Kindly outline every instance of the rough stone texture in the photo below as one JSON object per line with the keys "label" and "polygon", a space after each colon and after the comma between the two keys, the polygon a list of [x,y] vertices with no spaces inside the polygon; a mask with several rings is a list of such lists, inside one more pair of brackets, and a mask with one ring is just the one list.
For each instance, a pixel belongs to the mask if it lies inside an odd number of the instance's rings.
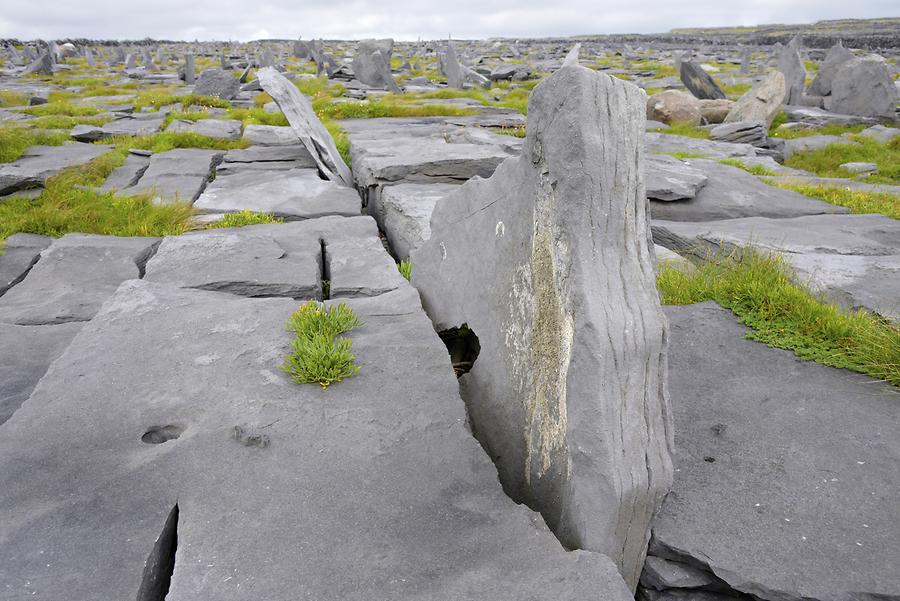
{"label": "rough stone texture", "polygon": [[299,141],[296,134],[290,126],[278,126],[258,125],[253,124],[245,126],[242,138],[248,141],[253,145],[268,146],[297,145]]}
{"label": "rough stone texture", "polygon": [[655,200],[668,201],[693,198],[709,179],[701,172],[672,156],[651,154],[646,157],[644,164],[647,197]]}
{"label": "rough stone texture", "polygon": [[388,38],[383,40],[361,40],[358,45],[357,52],[352,64],[354,74],[359,81],[369,86],[383,88],[393,92],[400,93],[401,89],[394,80],[391,73],[390,60],[394,41]]}
{"label": "rough stone texture", "polygon": [[862,131],[859,135],[869,137],[883,143],[887,143],[894,139],[895,137],[900,136],[900,129],[893,127],[889,127],[879,124],[868,128]]}
{"label": "rough stone texture", "polygon": [[739,144],[713,141],[704,139],[647,132],[645,139],[648,151],[658,153],[685,152],[700,154],[706,157],[718,159],[723,158],[730,158],[753,157],[757,156],[757,149],[749,144]]}
{"label": "rough stone texture", "polygon": [[709,74],[704,71],[702,67],[693,61],[688,60],[681,62],[680,69],[680,76],[681,80],[694,96],[699,99],[725,99],[726,95]]}
{"label": "rough stone texture", "polygon": [[124,191],[130,195],[149,193],[154,194],[154,202],[160,203],[181,202],[192,202],[197,199],[206,186],[214,167],[224,155],[223,151],[187,148],[152,154],[148,167],[136,184]]}
{"label": "rough stone texture", "polygon": [[757,177],[739,168],[704,159],[690,159],[690,165],[704,174],[708,179],[707,184],[697,192],[693,199],[674,202],[651,201],[651,213],[654,220],[691,221],[706,221],[758,216],[776,218],[783,218],[828,213],[847,213],[847,209],[807,197],[798,193],[773,187],[764,183]]}
{"label": "rough stone texture", "polygon": [[715,100],[698,100],[702,121],[708,124],[715,124],[722,123],[735,104],[734,100],[719,99]]}
{"label": "rough stone texture", "polygon": [[256,170],[239,171],[228,175],[218,177],[210,183],[193,205],[202,212],[220,213],[246,210],[268,213],[288,219],[304,219],[329,215],[344,215],[351,216],[360,214],[361,202],[355,190],[320,178],[317,170],[305,168],[274,171]]}
{"label": "rough stone texture", "polygon": [[736,589],[762,599],[781,601],[804,599],[892,599],[900,595],[900,571],[895,569],[900,552],[900,505],[893,502],[900,478],[895,464],[900,453],[900,409],[895,388],[855,373],[801,360],[789,352],[744,339],[746,331],[729,312],[712,303],[665,308],[671,324],[670,387],[677,434],[675,485],[653,527],[652,554],[709,569]]}
{"label": "rough stone texture", "polygon": [[24,233],[17,233],[5,239],[0,256],[0,297],[10,288],[22,280],[34,264],[38,261],[41,252],[51,244],[53,239],[47,236]]}
{"label": "rough stone texture", "polygon": [[796,153],[816,150],[836,143],[847,144],[851,144],[854,142],[843,137],[834,135],[821,134],[821,135],[804,136],[797,138],[784,140],[783,153],[785,159],[789,158]]}
{"label": "rough stone texture", "polygon": [[129,153],[124,163],[115,169],[98,189],[103,191],[120,190],[135,185],[146,170],[150,163],[149,157]]}
{"label": "rough stone texture", "polygon": [[785,102],[788,104],[798,105],[803,104],[803,96],[805,85],[806,70],[802,60],[797,49],[790,45],[778,49],[777,64],[777,69],[784,75],[785,81]]}
{"label": "rough stone texture", "polygon": [[667,90],[650,96],[647,101],[647,119],[657,121],[668,124],[679,123],[693,125],[699,125],[701,121],[701,111],[699,101],[692,95],[676,90]]}
{"label": "rough stone texture", "polygon": [[753,245],[758,248],[781,252],[798,274],[800,280],[823,292],[833,301],[850,308],[865,307],[895,321],[900,320],[900,222],[880,215],[819,215],[786,219],[747,218],[703,223],[681,223],[653,221],[654,241],[675,250],[690,250],[699,247],[717,248]]}
{"label": "rough stone texture", "polygon": [[153,134],[161,130],[165,119],[165,115],[159,114],[149,114],[151,115],[126,116],[100,126],[90,125],[77,125],[71,130],[70,134],[73,139],[84,142],[92,142],[118,136],[137,136]]}
{"label": "rough stone texture", "polygon": [[896,118],[897,89],[882,57],[875,55],[865,57],[855,58],[842,64],[833,79],[831,108],[834,112],[871,117],[880,117],[892,119]]}
{"label": "rough stone texture", "polygon": [[844,48],[840,40],[836,44],[829,49],[826,56],[809,88],[809,94],[819,96],[826,96],[831,94],[832,82],[840,67],[846,62],[854,58],[855,54]]}
{"label": "rough stone texture", "polygon": [[413,280],[438,331],[467,324],[478,337],[481,351],[470,372],[460,381],[474,432],[495,461],[506,493],[539,509],[565,546],[602,551],[613,557],[630,586],[636,586],[646,547],[646,527],[669,483],[671,433],[665,392],[665,329],[655,285],[642,171],[645,94],[634,85],[579,66],[567,66],[542,81],[530,95],[527,134],[522,157],[506,160],[489,179],[473,179],[439,202],[431,219],[432,238],[412,255]]}
{"label": "rough stone texture", "polygon": [[784,74],[779,71],[774,71],[759,82],[739,99],[723,121],[727,123],[749,121],[763,121],[769,126],[783,105],[786,93],[786,88]]}
{"label": "rough stone texture", "polygon": [[740,143],[745,143],[757,146],[764,144],[767,140],[768,125],[763,121],[742,121],[736,122],[725,123],[712,128],[710,131],[710,139],[717,141],[722,141]]}
{"label": "rough stone texture", "polygon": [[240,90],[240,82],[230,72],[223,69],[215,68],[204,70],[197,79],[194,88],[194,93],[198,95],[209,96],[230,100],[234,98]]}
{"label": "rough stone texture", "polygon": [[67,168],[83,165],[103,154],[109,150],[110,146],[72,142],[58,146],[30,146],[18,160],[12,163],[0,164],[0,196],[24,189],[42,187],[47,178]]}
{"label": "rough stone texture", "polygon": [[[86,326],[0,433],[0,502],[14,519],[0,521],[0,580],[15,596],[54,599],[130,599],[159,574],[176,549],[168,600],[216,599],[220,601],[322,599],[370,600],[553,599],[628,601],[630,594],[610,561],[600,554],[564,551],[536,515],[506,499],[497,484],[495,470],[464,426],[465,416],[446,353],[408,285],[394,294],[350,302],[366,324],[350,334],[361,373],[325,391],[314,385],[294,385],[277,367],[290,345],[284,323],[298,302],[286,299],[250,299],[131,280],[123,285],[97,318]],[[179,437],[157,445],[141,442],[149,428],[166,426]],[[157,539],[177,537],[177,547],[153,553]]]}
{"label": "rough stone texture", "polygon": [[41,253],[40,258],[24,279],[0,297],[0,322],[23,325],[41,325],[90,320],[98,310],[100,306],[115,290],[122,281],[139,277],[144,263],[159,240],[154,238],[127,238],[79,234],[68,234],[55,241]]}
{"label": "rough stone texture", "polygon": [[866,117],[855,115],[846,115],[828,111],[813,107],[808,107],[786,106],[785,110],[790,121],[795,121],[816,127],[833,124],[847,125],[860,124],[877,124],[877,119],[870,117]]}
{"label": "rough stone texture", "polygon": [[385,234],[395,256],[401,259],[407,258],[414,250],[419,248],[431,235],[430,224],[431,215],[437,202],[456,190],[458,186],[451,184],[401,184],[385,187],[378,202],[369,205],[369,214],[374,217]]}
{"label": "rough stone texture", "polygon": [[0,402],[0,425],[4,424],[25,401],[49,366],[64,350],[82,327],[81,323],[35,326],[25,326],[0,323]]}
{"label": "rough stone texture", "polygon": [[43,54],[34,60],[22,71],[21,75],[38,75],[53,76],[53,61],[49,52]]}
{"label": "rough stone texture", "polygon": [[292,145],[264,146],[253,146],[243,149],[230,150],[223,156],[223,165],[229,163],[253,163],[286,162],[295,163],[297,167],[315,168],[315,163],[308,151],[303,145],[296,144]]}
{"label": "rough stone texture", "polygon": [[642,586],[661,591],[671,588],[694,588],[701,587],[716,583],[718,579],[708,572],[689,565],[648,555],[640,580]]}
{"label": "rough stone texture", "polygon": [[242,122],[238,120],[202,119],[196,121],[182,120],[174,120],[165,130],[169,132],[189,132],[218,139],[237,140],[241,138],[242,132]]}
{"label": "rough stone texture", "polygon": [[270,94],[287,118],[297,136],[316,161],[323,174],[330,179],[346,186],[352,186],[353,177],[336,148],[333,139],[314,113],[310,102],[289,80],[272,68],[262,68],[257,74],[261,85],[266,92]]}

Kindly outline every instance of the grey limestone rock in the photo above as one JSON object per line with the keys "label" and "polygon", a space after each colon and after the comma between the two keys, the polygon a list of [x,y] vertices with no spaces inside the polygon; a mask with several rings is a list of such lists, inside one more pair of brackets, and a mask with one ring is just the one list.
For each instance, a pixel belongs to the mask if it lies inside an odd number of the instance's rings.
{"label": "grey limestone rock", "polygon": [[128,195],[152,194],[156,203],[164,204],[178,201],[190,203],[197,199],[206,186],[215,165],[221,161],[224,151],[189,148],[183,148],[152,154],[149,165],[137,182],[126,190]]}
{"label": "grey limestone rock", "polygon": [[194,93],[198,95],[209,96],[230,100],[238,94],[240,87],[240,82],[234,77],[230,71],[218,68],[213,68],[204,70],[197,79],[194,88]]}
{"label": "grey limestone rock", "polygon": [[786,92],[785,101],[787,104],[798,105],[803,104],[802,98],[804,94],[805,84],[806,70],[796,47],[788,45],[778,49],[777,62],[777,69],[784,75]]}
{"label": "grey limestone rock", "polygon": [[665,327],[655,286],[642,167],[646,94],[636,86],[580,66],[565,66],[541,82],[531,94],[526,138],[522,156],[504,161],[489,179],[471,179],[437,204],[431,220],[432,237],[412,255],[413,281],[438,332],[467,324],[479,339],[480,354],[460,382],[474,432],[496,463],[505,490],[516,500],[536,507],[566,547],[602,551],[614,559],[630,587],[636,586],[647,543],[647,525],[668,488],[671,476],[669,449],[671,442],[665,384]]}
{"label": "grey limestone rock", "polygon": [[869,117],[895,119],[898,93],[883,58],[876,55],[850,59],[842,64],[833,78],[831,89],[832,95],[831,108],[834,112]]}
{"label": "grey limestone rock", "polygon": [[644,163],[646,194],[648,198],[662,201],[669,201],[693,198],[709,179],[702,172],[671,156],[664,155],[648,154]]}
{"label": "grey limestone rock", "polygon": [[786,91],[784,74],[779,71],[774,71],[756,84],[736,102],[735,106],[731,109],[725,119],[725,123],[748,121],[762,121],[769,125],[781,108],[785,99]]}
{"label": "grey limestone rock", "polygon": [[64,169],[86,164],[108,151],[110,146],[72,142],[57,146],[32,146],[16,161],[12,163],[0,164],[0,195],[8,194],[22,189],[42,187],[47,178],[58,173]]}
{"label": "grey limestone rock", "polygon": [[856,56],[843,46],[840,40],[829,49],[824,60],[810,86],[809,91],[810,95],[823,96],[830,95],[832,83],[835,76],[842,65]]}
{"label": "grey limestone rock", "polygon": [[681,62],[680,69],[680,78],[684,84],[697,99],[722,99],[727,98],[725,94],[709,74],[698,64],[692,61],[689,60]]}
{"label": "grey limestone rock", "polygon": [[0,297],[4,294],[7,290],[22,280],[40,257],[40,253],[52,243],[53,239],[47,236],[24,233],[17,233],[5,239],[0,256]]}
{"label": "grey limestone rock", "polygon": [[352,68],[357,79],[368,86],[385,88],[392,92],[401,92],[400,88],[394,80],[391,73],[390,61],[393,45],[393,39],[383,40],[361,40],[358,45],[357,54],[353,61]]}

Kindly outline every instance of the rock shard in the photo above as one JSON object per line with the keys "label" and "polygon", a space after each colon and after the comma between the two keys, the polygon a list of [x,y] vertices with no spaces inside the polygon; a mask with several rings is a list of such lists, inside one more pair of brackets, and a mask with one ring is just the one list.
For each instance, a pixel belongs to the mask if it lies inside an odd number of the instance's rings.
{"label": "rock shard", "polygon": [[273,68],[262,68],[257,75],[261,86],[274,100],[285,115],[292,128],[309,151],[323,175],[329,179],[348,186],[352,185],[352,174],[338,151],[331,136],[316,116],[309,100],[285,77]]}
{"label": "rock shard", "polygon": [[474,433],[495,462],[506,494],[539,510],[565,547],[600,551],[612,557],[632,589],[636,585],[646,551],[648,525],[672,482],[672,437],[665,381],[667,328],[655,286],[652,250],[649,246],[649,219],[642,172],[646,95],[633,84],[572,64],[545,79],[532,93],[523,156],[504,161],[489,179],[473,178],[437,204],[431,220],[431,238],[412,255],[413,281],[438,332],[466,323],[480,340],[480,353],[471,370],[459,380]]}

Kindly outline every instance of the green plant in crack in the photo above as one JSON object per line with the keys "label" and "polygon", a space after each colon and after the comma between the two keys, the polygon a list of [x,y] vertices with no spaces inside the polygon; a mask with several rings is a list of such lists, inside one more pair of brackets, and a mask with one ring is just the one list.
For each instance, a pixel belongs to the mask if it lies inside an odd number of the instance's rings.
{"label": "green plant in crack", "polygon": [[411,263],[411,259],[407,258],[400,261],[397,265],[399,271],[402,276],[408,281],[410,280],[412,267]]}
{"label": "green plant in crack", "polygon": [[351,351],[353,341],[340,335],[364,324],[350,308],[343,304],[330,307],[318,301],[310,301],[301,306],[290,318],[287,323],[287,329],[295,333],[295,337],[291,342],[292,351],[286,358],[280,369],[291,375],[292,380],[297,383],[318,383],[324,390],[331,384],[352,376],[359,372],[359,368]]}

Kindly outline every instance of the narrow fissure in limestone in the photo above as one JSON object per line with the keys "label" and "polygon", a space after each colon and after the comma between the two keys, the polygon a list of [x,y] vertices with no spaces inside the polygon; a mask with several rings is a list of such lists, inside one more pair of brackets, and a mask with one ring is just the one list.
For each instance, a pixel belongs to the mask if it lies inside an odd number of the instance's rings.
{"label": "narrow fissure in limestone", "polygon": [[143,279],[145,277],[146,267],[150,259],[154,257],[160,247],[162,240],[159,240],[147,248],[134,258],[134,261],[138,269],[139,275],[139,279]]}
{"label": "narrow fissure in limestone", "polygon": [[38,254],[27,268],[20,275],[10,282],[6,288],[0,288],[0,296],[1,298],[4,294],[23,281],[40,259],[41,254]]}
{"label": "narrow fissure in limestone", "polygon": [[469,372],[472,368],[481,348],[477,335],[469,327],[467,323],[463,323],[461,326],[447,329],[438,333],[448,350],[453,368],[457,378]]}
{"label": "narrow fissure in limestone", "polygon": [[146,562],[140,587],[136,597],[136,601],[164,601],[169,589],[174,568],[178,541],[177,530],[179,515],[179,508],[176,502],[168,516],[162,530]]}
{"label": "narrow fissure in limestone", "polygon": [[320,254],[319,261],[321,290],[321,300],[330,300],[330,273],[329,262],[327,252],[327,246],[324,239],[320,239]]}

